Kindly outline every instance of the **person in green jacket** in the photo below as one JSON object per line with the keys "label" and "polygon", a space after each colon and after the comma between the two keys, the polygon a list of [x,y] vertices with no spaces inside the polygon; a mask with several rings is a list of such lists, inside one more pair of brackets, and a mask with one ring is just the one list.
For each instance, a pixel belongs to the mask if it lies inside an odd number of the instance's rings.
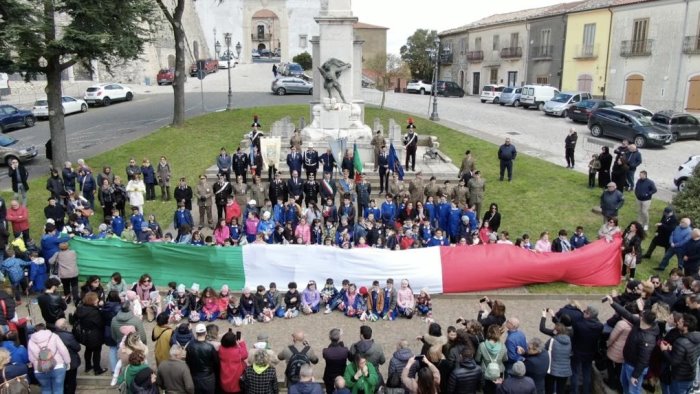
{"label": "person in green jacket", "polygon": [[[144,353],[140,351],[135,351],[129,355],[129,366],[123,367],[118,379],[117,383],[121,386],[123,383],[126,387],[126,393],[130,393],[132,392],[131,388],[135,378],[143,371],[150,368],[145,362],[146,357]],[[124,392],[121,389],[120,392]]]}
{"label": "person in green jacket", "polygon": [[374,393],[379,382],[377,371],[373,364],[368,362],[364,357],[359,354],[356,354],[353,362],[349,363],[346,367],[344,375],[344,379],[346,383],[346,387],[352,391],[352,394],[362,393],[367,394]]}

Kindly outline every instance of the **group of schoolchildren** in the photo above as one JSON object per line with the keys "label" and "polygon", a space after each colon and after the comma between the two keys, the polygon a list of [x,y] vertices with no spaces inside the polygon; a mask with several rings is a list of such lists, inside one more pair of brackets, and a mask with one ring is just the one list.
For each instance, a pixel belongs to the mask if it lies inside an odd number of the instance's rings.
{"label": "group of schoolchildren", "polygon": [[168,283],[169,289],[165,299],[165,311],[173,323],[186,319],[192,322],[206,321],[210,322],[219,319],[225,319],[235,326],[257,322],[269,322],[276,318],[292,319],[301,314],[308,315],[324,311],[324,315],[336,310],[348,317],[358,318],[362,321],[394,320],[400,317],[410,318],[417,315],[432,320],[432,308],[431,297],[427,288],[422,289],[418,295],[414,295],[407,279],[402,280],[399,290],[395,288],[393,279],[388,278],[383,288],[376,279],[369,288],[364,286],[360,287],[346,279],[342,281],[342,287],[339,291],[335,286],[332,278],[328,278],[323,288],[318,289],[315,281],[310,280],[303,291],[299,293],[296,282],[290,282],[286,293],[282,294],[273,281],[267,289],[260,284],[253,292],[249,287],[244,288],[240,296],[236,296],[230,290],[228,285],[223,285],[218,292],[211,287],[207,287],[200,293],[200,286],[196,283],[188,290],[184,284]]}

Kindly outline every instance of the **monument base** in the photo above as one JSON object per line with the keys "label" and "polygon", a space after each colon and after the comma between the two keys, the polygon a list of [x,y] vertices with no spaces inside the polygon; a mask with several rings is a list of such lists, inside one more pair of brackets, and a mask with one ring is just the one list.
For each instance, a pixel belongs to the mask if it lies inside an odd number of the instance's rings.
{"label": "monument base", "polygon": [[343,138],[347,138],[349,142],[362,141],[370,142],[372,138],[372,132],[371,128],[363,123],[362,118],[362,107],[360,103],[340,103],[334,98],[323,98],[320,104],[312,104],[312,122],[302,130],[302,138],[306,141],[324,141],[329,138],[334,139]]}

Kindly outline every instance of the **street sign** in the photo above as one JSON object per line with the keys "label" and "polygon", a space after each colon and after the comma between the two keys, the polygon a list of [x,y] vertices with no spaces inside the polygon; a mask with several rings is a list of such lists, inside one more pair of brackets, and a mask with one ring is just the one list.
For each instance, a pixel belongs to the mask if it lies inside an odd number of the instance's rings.
{"label": "street sign", "polygon": [[197,60],[197,77],[199,80],[203,80],[206,76],[205,64],[205,60]]}

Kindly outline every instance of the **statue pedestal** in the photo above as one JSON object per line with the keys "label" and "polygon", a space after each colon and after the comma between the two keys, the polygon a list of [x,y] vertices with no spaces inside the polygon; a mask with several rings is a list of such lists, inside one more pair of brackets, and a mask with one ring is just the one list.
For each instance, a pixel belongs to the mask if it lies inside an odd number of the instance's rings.
{"label": "statue pedestal", "polygon": [[339,102],[334,98],[322,98],[321,103],[312,105],[312,122],[302,130],[302,138],[306,141],[323,141],[329,138],[334,139],[343,138],[347,138],[349,142],[362,141],[370,142],[372,138],[371,128],[362,122],[363,115],[361,103],[345,103]]}

